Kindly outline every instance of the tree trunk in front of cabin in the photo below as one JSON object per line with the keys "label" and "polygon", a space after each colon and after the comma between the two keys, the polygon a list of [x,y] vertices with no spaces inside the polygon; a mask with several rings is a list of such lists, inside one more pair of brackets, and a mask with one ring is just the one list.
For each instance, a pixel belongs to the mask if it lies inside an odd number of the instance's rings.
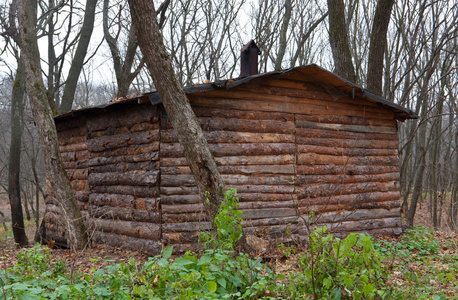
{"label": "tree trunk in front of cabin", "polygon": [[329,39],[332,51],[335,68],[335,73],[343,78],[352,82],[356,82],[357,80],[355,70],[353,65],[349,39],[345,19],[345,8],[343,0],[327,0],[329,16]]}
{"label": "tree trunk in front of cabin", "polygon": [[52,110],[46,94],[46,90],[42,78],[39,52],[36,33],[37,2],[33,0],[19,0],[17,5],[18,17],[18,27],[21,52],[21,61],[23,68],[26,88],[30,101],[34,119],[38,130],[42,147],[49,187],[50,196],[56,199],[59,203],[64,216],[62,220],[65,224],[68,245],[73,251],[82,249],[88,245],[88,240],[84,223],[73,191],[68,180],[61,157],[57,137],[57,133],[54,122]]}
{"label": "tree trunk in front of cabin", "polygon": [[383,92],[382,88],[383,79],[383,62],[387,41],[386,37],[391,14],[392,8],[394,4],[395,0],[378,0],[371,31],[367,73],[367,89],[381,96]]}
{"label": "tree trunk in front of cabin", "polygon": [[167,53],[159,30],[153,1],[145,0],[128,0],[133,24],[140,47],[160,97],[179,140],[198,187],[201,199],[209,215],[213,219],[217,213],[224,196],[225,189],[224,184],[201,128],[188,100],[188,99],[175,75],[171,62]]}
{"label": "tree trunk in front of cabin", "polygon": [[28,240],[25,231],[24,220],[22,206],[20,184],[20,166],[21,154],[22,132],[23,99],[25,92],[23,78],[23,74],[21,64],[19,64],[17,70],[12,92],[11,111],[11,135],[9,159],[8,188],[8,192],[11,210],[12,225],[12,229],[15,243],[20,247],[24,247],[28,245]]}

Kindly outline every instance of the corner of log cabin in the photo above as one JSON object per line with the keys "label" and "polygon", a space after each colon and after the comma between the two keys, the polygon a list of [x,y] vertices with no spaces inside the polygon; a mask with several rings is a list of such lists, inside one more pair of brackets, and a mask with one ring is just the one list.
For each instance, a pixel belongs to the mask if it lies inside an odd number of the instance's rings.
{"label": "corner of log cabin", "polygon": [[[302,241],[307,236],[310,217],[312,226],[326,226],[338,235],[353,232],[368,232],[374,234],[399,234],[401,230],[398,145],[395,116],[392,110],[379,107],[379,103],[339,91],[297,72],[288,75],[274,74],[258,77],[229,89],[222,87],[188,93],[188,97],[197,116],[227,187],[236,188],[244,218],[243,229],[246,233],[273,240],[294,238]],[[133,101],[127,101],[99,110],[90,110],[80,114],[56,119],[62,156],[79,204],[96,241],[155,254],[164,246],[173,245],[175,250],[182,251],[196,248],[200,232],[211,229],[211,223],[203,208],[195,182],[174,132],[162,105]],[[62,231],[58,222],[61,214],[55,202],[47,203],[47,228],[51,235],[62,239]]]}

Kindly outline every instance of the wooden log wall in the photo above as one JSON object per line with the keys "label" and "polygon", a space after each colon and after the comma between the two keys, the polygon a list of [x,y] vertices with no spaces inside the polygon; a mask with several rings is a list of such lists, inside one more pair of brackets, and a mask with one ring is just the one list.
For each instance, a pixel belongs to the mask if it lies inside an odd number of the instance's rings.
{"label": "wooden log wall", "polygon": [[93,235],[96,242],[138,250],[154,254],[160,252],[161,226],[160,204],[159,197],[159,127],[156,107],[148,103],[139,105],[135,103],[132,105],[89,116],[87,120],[87,146],[89,151],[88,164],[89,171],[88,182],[90,193],[88,197],[87,208]]}
{"label": "wooden log wall", "polygon": [[[86,135],[87,135],[86,120],[86,116],[74,117],[69,121],[56,120],[56,127],[59,139],[59,146],[63,162],[72,187],[75,192],[75,196],[79,207],[82,212],[82,216],[87,220],[87,212],[89,193],[89,187],[87,183],[88,179],[88,162],[89,152],[88,154]],[[65,228],[62,222],[64,216],[59,204],[54,198],[47,196],[45,200],[46,204],[46,212],[45,216],[46,230],[46,235],[47,239],[53,240],[59,245],[66,246],[66,239]]]}
{"label": "wooden log wall", "polygon": [[[268,234],[281,234],[281,230],[273,230],[292,222],[296,214],[294,207],[295,170],[294,165],[296,147],[294,133],[295,127],[293,114],[278,112],[263,112],[252,110],[237,110],[196,106],[194,108],[227,187],[236,188],[245,220],[244,225],[245,231],[262,236]],[[203,209],[194,180],[166,114],[161,117],[161,143],[160,147],[161,171],[162,233],[164,242],[168,245],[174,245],[175,249],[183,250],[188,249],[197,242],[199,231],[209,229],[211,225]]]}
{"label": "wooden log wall", "polygon": [[[248,111],[262,110],[266,116],[272,112],[281,112],[288,115],[288,122],[294,123],[294,128],[287,128],[292,141],[279,141],[279,149],[293,147],[292,151],[281,158],[290,157],[290,161],[281,163],[282,168],[274,167],[279,172],[288,168],[292,169],[290,185],[284,185],[278,180],[273,189],[289,187],[289,191],[284,190],[283,198],[276,198],[282,203],[278,206],[290,219],[290,230],[296,230],[302,238],[306,235],[307,229],[302,225],[313,213],[315,225],[328,227],[337,233],[344,233],[362,231],[378,234],[399,234],[401,230],[400,196],[398,160],[398,141],[396,129],[396,122],[392,113],[367,100],[354,99],[330,87],[304,82],[302,76],[293,75],[286,78],[279,76],[267,80],[263,79],[252,80],[249,85],[236,87],[226,91],[215,91],[192,94],[190,97],[193,104],[215,109],[242,109]],[[274,221],[267,215],[268,207],[262,205],[257,207],[263,217],[263,224],[271,227],[273,233],[277,229]],[[264,189],[265,196],[272,192]],[[301,219],[295,222],[293,218],[297,216]],[[265,165],[259,167],[265,169]]]}
{"label": "wooden log wall", "polygon": [[[227,187],[236,188],[245,219],[243,226],[246,233],[263,237],[282,238],[304,238],[308,233],[307,224],[313,214],[313,224],[328,227],[338,234],[361,231],[386,234],[397,234],[401,232],[399,180],[396,125],[392,113],[367,100],[353,99],[330,87],[304,82],[301,76],[294,74],[286,79],[279,75],[253,80],[248,84],[225,90],[206,91],[188,95]],[[104,112],[89,113],[85,117],[73,118],[57,121],[62,154],[80,205],[92,229],[96,241],[153,253],[159,252],[161,245],[174,245],[175,250],[182,251],[195,248],[199,232],[210,229],[211,225],[201,203],[195,182],[166,113],[161,105],[131,103],[116,105]],[[48,217],[53,225],[59,217],[58,209],[50,203]],[[50,225],[51,231],[57,235],[58,230]]]}

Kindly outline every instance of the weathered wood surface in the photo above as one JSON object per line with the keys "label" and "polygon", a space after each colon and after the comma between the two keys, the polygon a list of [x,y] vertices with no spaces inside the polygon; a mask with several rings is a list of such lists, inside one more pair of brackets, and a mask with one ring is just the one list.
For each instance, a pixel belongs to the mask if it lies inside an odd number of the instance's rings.
{"label": "weathered wood surface", "polygon": [[366,140],[376,140],[397,141],[398,139],[396,133],[378,133],[358,132],[342,131],[323,129],[316,129],[302,128],[298,127],[300,128],[296,128],[296,135],[301,137],[318,138],[324,138],[322,139],[331,138],[335,139]]}
{"label": "weathered wood surface", "polygon": [[[252,175],[248,176],[244,175],[222,175],[225,182],[228,186],[239,185],[286,185],[290,184],[291,185],[295,184],[296,178],[294,175],[264,175],[266,176],[258,175]],[[165,187],[186,186],[195,186],[193,175],[161,175],[161,185]]]}
{"label": "weathered wood surface", "polygon": [[88,178],[88,169],[68,169],[67,172],[67,174],[70,180],[74,180],[78,179],[80,180],[84,180]]}
{"label": "weathered wood surface", "polygon": [[365,156],[357,157],[353,156],[351,157],[331,155],[323,155],[311,153],[300,153],[298,156],[298,163],[305,165],[387,165],[391,166],[399,164],[399,158],[396,156]]}
{"label": "weathered wood surface", "polygon": [[126,163],[133,163],[144,162],[155,161],[159,160],[159,152],[155,151],[156,152],[148,152],[136,155],[117,156],[101,157],[95,157],[88,160],[88,164],[92,167],[105,166],[113,164]]}
{"label": "weathered wood surface", "polygon": [[[208,132],[204,132],[204,134],[208,143],[294,143],[294,134],[282,133],[261,133],[245,132],[223,131],[214,131]],[[177,143],[178,141],[173,129],[167,129],[165,130],[161,130],[161,142],[172,143]]]}
{"label": "weathered wood surface", "polygon": [[307,207],[315,205],[328,205],[345,204],[362,203],[391,201],[400,200],[400,195],[398,191],[389,191],[387,192],[378,192],[362,193],[342,195],[337,195],[330,197],[319,197],[302,199],[297,201],[298,207]]}
{"label": "weathered wood surface", "polygon": [[[251,165],[249,166],[221,166],[217,169],[219,169],[220,173],[225,174],[256,175],[263,174],[296,174],[294,165]],[[161,174],[168,175],[184,175],[191,174],[189,167],[185,166],[178,166],[176,167],[167,167],[161,168]]]}
{"label": "weathered wood surface", "polygon": [[91,152],[89,158],[99,157],[103,157],[124,156],[139,155],[154,152],[159,150],[159,141],[155,141],[147,144],[135,145],[130,145],[127,147],[123,147],[105,150],[98,152]]}
{"label": "weathered wood surface", "polygon": [[399,181],[400,177],[399,173],[392,172],[394,173],[389,173],[369,175],[346,175],[348,174],[340,175],[341,174],[333,175],[298,175],[298,179],[300,184],[305,186],[306,185],[317,183],[355,183],[376,182]]}
{"label": "weathered wood surface", "polygon": [[[244,156],[257,155],[270,155],[293,154],[295,151],[296,146],[292,143],[261,143],[237,144],[220,143],[216,144],[210,144],[210,149],[215,157],[224,156],[235,156],[240,155]],[[162,143],[160,149],[160,153],[161,157],[183,157],[183,152],[180,144],[170,144]]]}
{"label": "weathered wood surface", "polygon": [[80,151],[87,150],[87,145],[86,140],[81,138],[81,141],[79,141],[75,143],[70,143],[65,145],[61,145],[59,148],[61,152],[61,153],[70,152],[75,152]]}
{"label": "weathered wood surface", "polygon": [[333,212],[324,213],[316,216],[315,221],[317,224],[328,223],[340,223],[350,221],[354,221],[359,222],[363,220],[369,220],[391,218],[400,218],[400,208],[396,208],[389,210],[381,208],[375,209],[363,209],[351,211],[345,211],[337,213]]}
{"label": "weathered wood surface", "polygon": [[366,165],[362,166],[358,165],[334,165],[297,165],[297,173],[300,174],[330,175],[340,175],[344,174],[349,175],[366,175],[392,173],[400,171],[397,165],[388,166],[372,165]]}
{"label": "weathered wood surface", "polygon": [[327,223],[322,223],[319,225],[329,228],[330,232],[366,232],[374,230],[389,229],[393,228],[394,229],[401,229],[401,217],[392,217],[394,218],[375,219],[371,219],[355,221],[351,221]]}
{"label": "weathered wood surface", "polygon": [[135,204],[135,196],[130,194],[125,195],[121,194],[103,193],[105,194],[94,193],[89,194],[89,203],[94,206],[107,206],[125,208],[133,208]]}
{"label": "weathered wood surface", "polygon": [[159,169],[159,162],[155,161],[146,161],[142,162],[121,162],[114,164],[110,164],[95,166],[90,166],[90,173],[119,173],[137,171],[141,172],[144,171],[154,171]]}
{"label": "weathered wood surface", "polygon": [[396,128],[391,126],[375,126],[357,125],[335,124],[324,123],[320,123],[305,121],[296,121],[296,127],[300,128],[313,129],[329,130],[341,132],[342,131],[356,133],[371,133],[392,134],[396,134]]}
{"label": "weathered wood surface", "polygon": [[205,106],[209,107],[239,110],[259,110],[269,112],[279,112],[277,111],[292,113],[314,115],[320,114],[325,115],[352,116],[362,118],[366,118],[386,120],[392,120],[393,118],[381,110],[372,112],[373,111],[365,111],[363,106],[359,106],[349,107],[345,105],[338,108],[331,103],[325,103],[328,105],[305,105],[304,100],[296,103],[286,102],[278,102],[271,99],[263,101],[253,101],[250,99],[237,99],[210,97],[194,97],[194,95],[189,96],[192,105]]}
{"label": "weathered wood surface", "polygon": [[95,218],[91,218],[91,220],[94,224],[96,230],[111,233],[133,237],[158,241],[161,239],[161,225],[156,223],[148,222],[144,222],[128,221],[112,219]]}
{"label": "weathered wood surface", "polygon": [[99,186],[91,187],[91,193],[102,193],[113,194],[132,195],[143,198],[150,197],[159,197],[159,186],[142,186],[120,185],[112,185],[110,186]]}
{"label": "weathered wood surface", "polygon": [[157,123],[157,119],[155,116],[155,122],[148,122],[136,123],[131,125],[118,127],[109,127],[103,130],[98,131],[94,131],[88,132],[87,137],[89,139],[106,136],[110,136],[121,135],[129,133],[146,132],[156,132],[159,128],[159,124]]}
{"label": "weathered wood surface", "polygon": [[398,140],[367,140],[332,138],[313,138],[309,137],[297,136],[296,140],[298,144],[314,145],[319,146],[334,147],[355,148],[378,149],[396,149],[398,145]]}
{"label": "weathered wood surface", "polygon": [[[219,166],[228,165],[228,166],[247,165],[269,165],[286,164],[290,164],[294,163],[295,159],[295,154],[284,154],[282,155],[274,155],[252,156],[233,156],[215,157],[215,160]],[[174,158],[161,157],[161,167],[176,166],[188,166],[185,157]]]}
{"label": "weathered wood surface", "polygon": [[151,240],[147,239],[137,238],[118,234],[96,231],[94,234],[94,240],[96,243],[105,244],[114,247],[132,250],[136,251],[150,255],[156,255],[160,253],[162,249],[162,244],[158,241]]}
{"label": "weathered wood surface", "polygon": [[156,184],[158,180],[159,172],[158,170],[152,171],[133,170],[135,171],[119,172],[90,173],[88,177],[88,181],[91,187],[95,186],[116,185],[121,185],[144,186],[152,186]]}
{"label": "weathered wood surface", "polygon": [[378,126],[389,126],[396,127],[396,122],[394,118],[386,119],[374,119],[366,117],[347,116],[335,115],[325,115],[317,114],[313,115],[307,114],[296,114],[295,117],[296,122],[305,121],[319,123],[339,124],[350,125],[355,125]]}
{"label": "weathered wood surface", "polygon": [[[359,101],[355,101],[350,98],[341,98],[341,101],[336,101],[329,99],[323,99],[317,98],[313,99],[307,98],[307,94],[302,93],[294,94],[290,92],[287,94],[270,94],[269,89],[249,90],[244,90],[238,87],[228,91],[216,90],[205,93],[208,95],[201,95],[201,99],[215,99],[229,100],[233,99],[235,101],[259,103],[269,102],[285,104],[285,103],[299,105],[306,107],[315,107],[316,109],[329,110],[344,110],[348,112],[353,112],[364,113],[374,115],[381,115],[385,118],[387,117],[387,113],[380,112],[380,108],[375,104],[367,101],[363,104]],[[191,95],[191,103],[193,103],[192,99],[194,95]],[[218,100],[214,102],[222,102]]]}
{"label": "weathered wood surface", "polygon": [[[78,132],[83,129],[83,130],[87,130],[86,127],[86,116],[78,116],[80,117],[76,117],[72,118],[70,122],[66,119],[55,119],[55,122],[56,128],[59,134],[60,137],[62,133],[62,132],[71,133],[72,133],[72,136],[79,136]],[[77,132],[75,135],[75,131]]]}
{"label": "weathered wood surface", "polygon": [[375,202],[354,202],[334,204],[307,205],[299,208],[298,211],[301,214],[307,214],[316,213],[320,214],[330,212],[355,211],[361,209],[385,209],[389,210],[391,209],[400,207],[402,200],[395,200],[397,201]]}
{"label": "weathered wood surface", "polygon": [[[284,237],[286,230],[303,237],[310,212],[315,212],[315,223],[335,229],[336,234],[366,230],[375,233],[398,232],[400,227],[400,203],[396,124],[393,114],[386,111],[369,101],[351,98],[343,94],[312,83],[301,81],[297,77],[287,81],[277,77],[268,82],[254,80],[251,87],[240,86],[227,91],[213,91],[193,94],[189,97],[226,185],[236,188],[245,220],[243,226],[245,233],[275,238]],[[149,234],[178,250],[195,249],[199,232],[211,228],[186,160],[168,119],[161,106],[125,104],[78,120],[78,125],[60,120],[60,148],[74,188],[79,194],[78,200],[81,208],[86,209],[91,222],[97,225],[96,238],[110,244],[134,248],[143,247],[151,252],[159,251],[157,244],[150,244],[144,237]],[[50,220],[57,222],[61,212],[55,204],[49,203]],[[144,223],[161,227],[153,232],[143,233]],[[115,237],[120,237],[125,243],[118,242]]]}
{"label": "weathered wood surface", "polygon": [[387,182],[379,182],[349,183],[341,184],[337,183],[331,184],[326,183],[322,184],[316,184],[309,186],[301,186],[297,188],[298,199],[305,199],[309,198],[331,196],[351,194],[364,193],[377,192],[400,191],[399,182],[397,181],[389,181]]}
{"label": "weathered wood surface", "polygon": [[336,147],[332,147],[309,145],[301,145],[303,144],[297,146],[297,153],[310,153],[318,155],[329,155],[345,157],[348,156],[360,156],[364,157],[373,156],[388,156],[397,157],[398,149],[376,149],[354,148]]}
{"label": "weathered wood surface", "polygon": [[126,147],[132,145],[137,145],[148,144],[158,140],[159,138],[159,130],[155,130],[153,131],[131,132],[122,134],[112,135],[106,135],[99,137],[89,139],[87,145],[88,150],[92,152],[100,152],[105,150]]}
{"label": "weathered wood surface", "polygon": [[151,123],[157,122],[157,117],[156,106],[151,106],[148,102],[147,104],[137,105],[128,107],[128,109],[119,109],[106,112],[102,114],[98,114],[89,118],[87,122],[87,128],[89,132],[104,130],[108,128],[117,128],[146,122]]}
{"label": "weathered wood surface", "polygon": [[163,224],[174,223],[182,223],[186,222],[190,223],[195,222],[199,223],[202,222],[206,222],[210,221],[210,220],[208,216],[205,212],[196,212],[189,214],[182,214],[184,213],[176,214],[171,214],[165,213],[163,212],[161,216],[162,220],[161,218]]}
{"label": "weathered wood surface", "polygon": [[[229,187],[236,189],[238,195],[244,193],[249,193],[255,197],[259,194],[286,194],[290,195],[294,194],[295,187],[291,185],[237,185],[233,185]],[[192,186],[188,187],[186,186],[174,187],[176,186],[171,187],[161,186],[161,199],[163,199],[164,195],[172,196],[173,195],[189,195],[196,194],[196,187]]]}

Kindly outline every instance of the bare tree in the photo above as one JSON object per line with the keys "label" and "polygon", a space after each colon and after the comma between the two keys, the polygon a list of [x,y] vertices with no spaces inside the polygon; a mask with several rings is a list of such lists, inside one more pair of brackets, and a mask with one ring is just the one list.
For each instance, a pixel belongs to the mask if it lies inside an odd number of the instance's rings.
{"label": "bare tree", "polygon": [[21,60],[24,70],[25,83],[33,112],[34,117],[39,133],[45,160],[47,177],[49,181],[49,195],[57,200],[66,216],[64,221],[67,232],[67,240],[68,244],[72,250],[78,250],[88,246],[88,240],[85,226],[74,195],[65,171],[60,154],[56,129],[54,123],[52,111],[50,104],[42,78],[36,28],[37,20],[37,3],[33,0],[19,0],[17,9],[19,38],[21,50]]}
{"label": "bare tree", "polygon": [[21,247],[27,246],[28,242],[25,230],[22,207],[20,183],[20,170],[22,130],[22,124],[24,107],[23,102],[25,91],[23,79],[23,73],[20,63],[19,65],[13,86],[11,106],[11,137],[9,153],[9,174],[8,191],[11,209],[12,226],[15,242]]}
{"label": "bare tree", "polygon": [[357,79],[350,49],[350,41],[349,41],[345,15],[345,8],[343,0],[327,0],[329,16],[329,39],[332,51],[335,67],[335,73],[352,82],[357,82]]}
{"label": "bare tree", "polygon": [[366,85],[369,90],[377,94],[382,95],[383,77],[383,65],[387,41],[386,37],[392,9],[395,1],[393,0],[380,0],[377,4],[372,25],[372,29],[370,35],[370,43],[367,72],[367,83]]}
{"label": "bare tree", "polygon": [[[124,13],[126,4],[124,1],[119,1],[111,7],[110,6],[109,0],[103,0],[103,27],[104,37],[109,47],[117,82],[117,97],[123,97],[127,96],[130,86],[135,78],[144,66],[144,58],[138,58],[137,50],[138,46],[137,38],[128,18]],[[125,39],[127,39],[125,47],[125,54],[121,53],[119,46],[119,41],[121,34],[125,32],[126,36]],[[112,17],[110,17],[110,13],[116,8],[116,14]],[[134,70],[132,69],[136,61],[136,66]]]}

